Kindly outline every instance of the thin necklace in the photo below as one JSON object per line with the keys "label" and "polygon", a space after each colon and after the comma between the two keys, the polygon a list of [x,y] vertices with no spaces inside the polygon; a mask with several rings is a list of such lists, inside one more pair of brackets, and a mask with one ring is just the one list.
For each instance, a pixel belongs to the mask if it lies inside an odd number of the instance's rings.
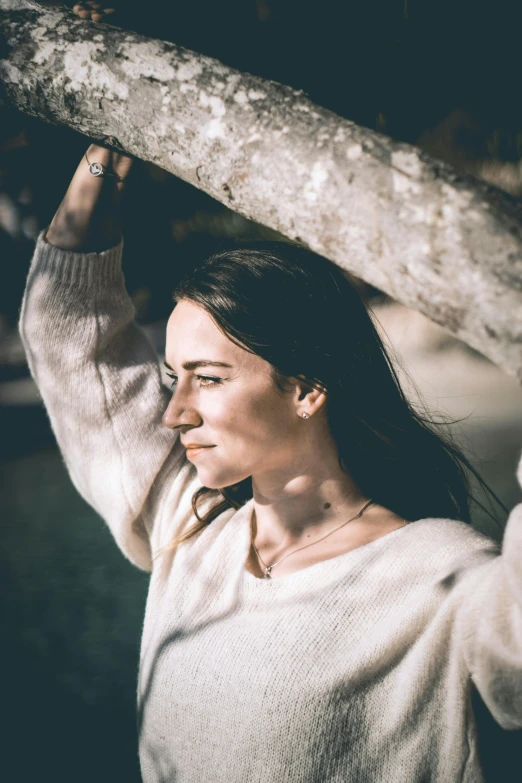
{"label": "thin necklace", "polygon": [[265,568],[264,579],[271,579],[271,572],[273,568],[289,556],[296,552],[320,542],[335,532],[342,527],[360,517],[366,509],[374,500],[370,499],[355,516],[340,525],[316,541],[298,548],[288,553],[281,559],[269,565],[268,565],[263,561],[257,548],[254,543],[253,536],[253,526],[251,522],[251,543],[256,553],[259,560]]}

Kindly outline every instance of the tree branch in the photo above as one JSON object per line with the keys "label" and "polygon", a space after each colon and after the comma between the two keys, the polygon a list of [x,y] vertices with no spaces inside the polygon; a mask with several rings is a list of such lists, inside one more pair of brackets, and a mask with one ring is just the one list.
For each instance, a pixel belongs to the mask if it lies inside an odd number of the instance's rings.
{"label": "tree branch", "polygon": [[522,206],[514,199],[423,154],[420,150],[359,126],[313,104],[302,92],[234,70],[219,62],[164,41],[148,39],[130,31],[80,20],[66,7],[43,8],[30,0],[0,0],[0,101],[53,124],[67,126],[159,166],[199,188],[241,214],[297,240],[406,305],[419,310],[522,381]]}

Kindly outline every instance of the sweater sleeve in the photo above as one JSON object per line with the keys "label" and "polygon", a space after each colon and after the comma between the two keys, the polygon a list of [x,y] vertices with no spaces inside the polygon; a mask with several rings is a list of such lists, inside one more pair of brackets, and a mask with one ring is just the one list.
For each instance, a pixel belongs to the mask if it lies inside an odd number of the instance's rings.
{"label": "sweater sleeve", "polygon": [[[479,692],[494,718],[505,729],[522,729],[522,504],[518,504],[510,513],[504,535],[501,555],[493,558],[476,570],[474,577],[467,586],[466,594],[459,606],[460,623],[464,656],[466,667]],[[518,469],[518,481],[522,487],[522,459]]]}
{"label": "sweater sleeve", "polygon": [[180,473],[183,477],[174,494],[178,501],[193,490],[194,478],[177,435],[163,426],[160,420],[170,397],[162,383],[157,357],[149,341],[134,320],[134,308],[126,291],[121,265],[123,238],[117,246],[98,253],[78,253],[61,250],[45,241],[45,230],[39,234],[28,276],[20,317],[20,331],[31,373],[38,387],[71,478],[78,491],[106,521],[120,549],[138,567],[150,570],[153,526],[164,505]]}

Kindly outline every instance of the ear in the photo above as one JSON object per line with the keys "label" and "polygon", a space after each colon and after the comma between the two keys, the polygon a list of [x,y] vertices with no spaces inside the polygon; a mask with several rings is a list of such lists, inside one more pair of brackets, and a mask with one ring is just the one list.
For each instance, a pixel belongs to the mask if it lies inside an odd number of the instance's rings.
{"label": "ear", "polygon": [[294,402],[296,415],[302,418],[307,419],[318,413],[325,405],[327,398],[327,393],[326,388],[322,391],[311,386],[304,381],[300,376],[295,379]]}

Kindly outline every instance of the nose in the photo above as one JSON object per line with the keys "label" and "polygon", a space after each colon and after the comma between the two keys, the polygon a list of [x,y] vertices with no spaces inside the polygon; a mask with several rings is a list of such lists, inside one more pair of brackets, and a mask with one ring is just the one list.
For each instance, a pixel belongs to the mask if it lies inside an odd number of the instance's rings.
{"label": "nose", "polygon": [[192,408],[187,405],[184,405],[178,396],[178,391],[172,397],[163,415],[162,420],[163,425],[168,428],[174,430],[181,429],[185,427],[191,428],[199,426],[202,422],[200,415]]}

